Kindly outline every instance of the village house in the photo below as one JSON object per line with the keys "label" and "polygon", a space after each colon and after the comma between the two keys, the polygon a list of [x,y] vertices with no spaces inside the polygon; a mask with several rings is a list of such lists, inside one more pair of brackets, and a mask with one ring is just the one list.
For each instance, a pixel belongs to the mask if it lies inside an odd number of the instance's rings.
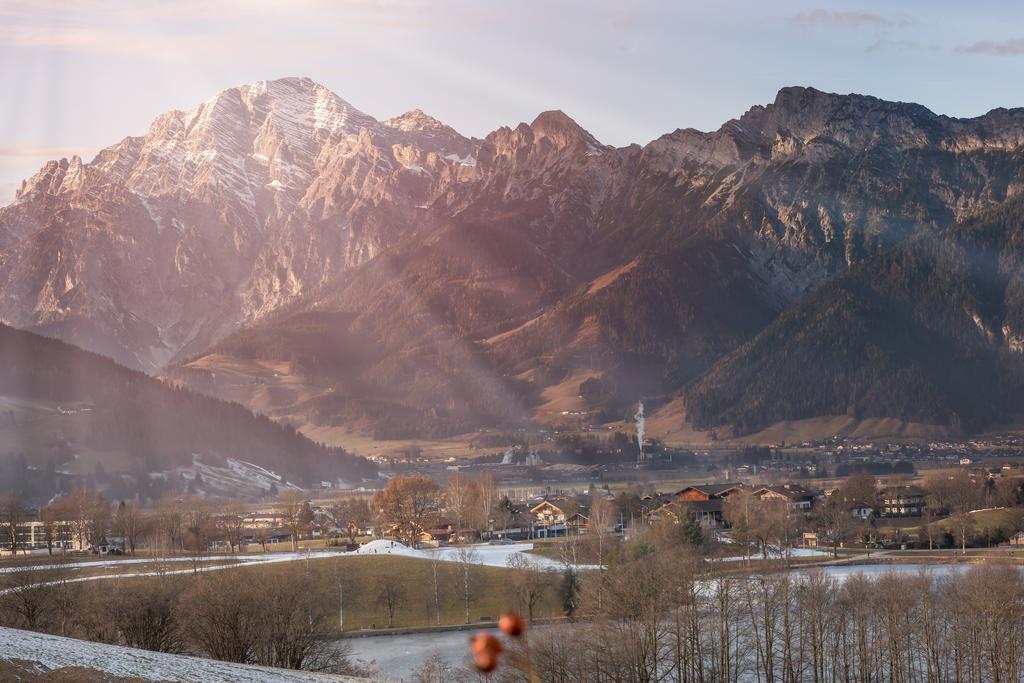
{"label": "village house", "polygon": [[681,523],[687,515],[695,520],[703,527],[707,529],[719,528],[725,526],[722,514],[724,499],[714,498],[709,500],[685,501],[670,501],[652,512],[649,517],[649,521],[654,522],[666,519],[670,520],[674,523]]}
{"label": "village house", "polygon": [[444,547],[450,545],[455,542],[457,535],[451,525],[434,528],[421,530],[417,535],[417,547]]}
{"label": "village house", "polygon": [[[657,511],[666,505],[675,502],[675,497],[671,494],[647,494],[640,499],[640,511],[641,519],[649,523],[652,521]],[[631,520],[622,520],[627,523]]]}
{"label": "village house", "polygon": [[750,489],[741,483],[724,483],[688,486],[673,494],[671,501],[661,506],[653,513],[653,517],[668,515],[679,521],[680,510],[687,510],[689,514],[705,528],[718,528],[724,526],[724,503],[729,496],[741,491]]}
{"label": "village house", "polygon": [[925,507],[925,492],[920,488],[913,485],[901,485],[884,488],[881,493],[883,517],[917,517],[922,515]]}
{"label": "village house", "polygon": [[778,499],[788,501],[794,509],[806,513],[811,511],[815,497],[813,492],[797,484],[783,484],[779,485],[762,486],[754,491],[753,495],[761,499]]}
{"label": "village house", "polygon": [[584,535],[590,531],[590,521],[589,517],[579,512],[576,512],[568,517],[566,521],[567,531],[574,536]]}
{"label": "village house", "polygon": [[476,535],[476,531],[469,528],[458,528],[447,519],[438,519],[431,528],[421,530],[418,535],[418,546],[423,547],[444,547],[456,544],[471,542]]}
{"label": "village house", "polygon": [[528,513],[524,513],[514,509],[499,525],[498,520],[491,520],[488,529],[481,532],[481,539],[489,541],[497,539],[524,540],[531,538],[533,531],[533,516]]}
{"label": "village house", "polygon": [[533,518],[532,525],[532,537],[537,538],[564,536],[569,532],[569,519],[576,514],[586,513],[586,507],[577,497],[566,497],[568,498],[554,499],[544,498],[528,510]]}
{"label": "village house", "polygon": [[855,502],[850,504],[849,510],[851,517],[862,521],[866,521],[872,517],[874,513],[874,508],[869,504],[862,502]]}
{"label": "village house", "polygon": [[542,499],[541,502],[531,508],[530,511],[535,517],[535,524],[538,526],[545,526],[564,525],[566,518],[566,514],[563,509],[547,499]]}
{"label": "village house", "polygon": [[282,528],[284,524],[282,515],[272,512],[250,512],[242,518],[242,522],[245,528],[252,529],[277,529]]}
{"label": "village house", "polygon": [[744,490],[749,490],[749,487],[741,483],[724,483],[720,484],[711,484],[687,486],[674,494],[675,501],[684,502],[706,501],[714,499],[724,499],[733,493]]}

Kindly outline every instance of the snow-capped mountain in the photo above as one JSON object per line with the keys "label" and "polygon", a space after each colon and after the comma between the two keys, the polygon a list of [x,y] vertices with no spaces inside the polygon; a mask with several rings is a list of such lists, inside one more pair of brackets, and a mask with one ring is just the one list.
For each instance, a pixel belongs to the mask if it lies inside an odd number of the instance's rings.
{"label": "snow-capped mountain", "polygon": [[382,124],[308,78],[287,78],[231,88],[188,111],[171,111],[157,118],[143,137],[131,137],[103,150],[88,165],[78,158],[51,162],[21,186],[14,204],[0,211],[0,319],[14,325],[50,333],[151,372],[179,354],[199,351],[215,340],[374,255],[409,230],[426,204],[474,163],[475,143],[417,110]]}

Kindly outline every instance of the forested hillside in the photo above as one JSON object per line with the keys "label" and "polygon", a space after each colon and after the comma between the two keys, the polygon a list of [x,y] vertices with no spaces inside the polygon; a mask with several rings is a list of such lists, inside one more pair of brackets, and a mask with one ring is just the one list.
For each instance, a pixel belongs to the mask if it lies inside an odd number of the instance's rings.
{"label": "forested hillside", "polygon": [[702,428],[732,425],[739,434],[753,431],[779,421],[823,415],[847,414],[858,417],[895,416],[906,420],[942,424],[967,431],[991,427],[1019,412],[1024,388],[1024,200],[1016,199],[950,228],[945,234],[922,234],[828,282],[806,300],[788,310],[765,331],[721,362],[685,390],[689,417]]}
{"label": "forested hillside", "polygon": [[[194,453],[210,463],[232,458],[248,461],[278,472],[294,483],[307,484],[324,479],[370,477],[376,469],[367,461],[336,448],[328,448],[308,440],[293,429],[251,412],[245,407],[167,385],[148,375],[119,366],[114,361],[55,340],[0,325],[0,396],[58,402],[62,411],[78,418],[58,453],[47,454],[72,456],[78,448],[119,454],[118,462],[127,464],[130,471],[157,471],[190,464]],[[2,425],[7,443],[15,443],[36,428],[30,420],[10,409]]]}

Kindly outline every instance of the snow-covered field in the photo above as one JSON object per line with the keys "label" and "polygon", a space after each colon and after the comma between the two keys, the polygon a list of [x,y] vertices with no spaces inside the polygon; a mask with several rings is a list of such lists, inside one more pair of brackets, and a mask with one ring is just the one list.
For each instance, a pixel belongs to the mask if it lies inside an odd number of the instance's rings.
{"label": "snow-covered field", "polygon": [[161,653],[0,627],[0,660],[25,660],[39,663],[50,670],[68,667],[81,667],[98,670],[115,676],[138,678],[149,681],[175,681],[201,683],[219,682],[232,683],[289,683],[293,682],[358,680],[337,676],[229,663],[194,657]]}
{"label": "snow-covered field", "polygon": [[[461,562],[466,556],[471,563],[486,566],[507,567],[509,559],[514,555],[524,553],[534,548],[533,543],[516,543],[505,545],[475,544],[466,546],[424,550],[412,549],[398,542],[387,540],[376,540],[365,545],[356,553],[364,555],[391,554],[429,559],[433,558],[449,562]],[[545,570],[560,570],[566,566],[561,562],[544,556],[532,554],[525,555],[533,567]],[[584,569],[597,568],[591,565],[577,565],[578,568]]]}
{"label": "snow-covered field", "polygon": [[[472,550],[471,557],[475,556],[474,562],[481,565],[506,567],[509,559],[513,554],[524,553],[533,548],[533,543],[518,543],[507,545],[479,545],[467,546]],[[532,554],[526,554],[531,564],[539,569],[556,570],[564,569],[565,565],[561,562],[548,557]],[[428,552],[436,553],[439,558],[446,561],[460,561],[459,548],[444,548]],[[585,569],[596,568],[596,566],[584,565],[577,565],[578,568]]]}

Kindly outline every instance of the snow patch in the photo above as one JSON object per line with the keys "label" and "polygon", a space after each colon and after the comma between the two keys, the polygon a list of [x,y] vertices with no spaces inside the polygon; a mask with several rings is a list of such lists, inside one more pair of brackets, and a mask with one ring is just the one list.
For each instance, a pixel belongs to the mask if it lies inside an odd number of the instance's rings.
{"label": "snow patch", "polygon": [[431,175],[428,171],[421,166],[416,164],[403,164],[404,168],[419,175]]}
{"label": "snow patch", "polygon": [[396,541],[381,539],[372,541],[360,547],[354,554],[363,555],[399,555],[403,556],[424,558],[428,556],[422,551],[414,549]]}
{"label": "snow patch", "polygon": [[463,165],[472,167],[476,165],[476,159],[471,154],[467,154],[463,157],[461,157],[457,154],[451,153],[444,156],[444,159]]}

